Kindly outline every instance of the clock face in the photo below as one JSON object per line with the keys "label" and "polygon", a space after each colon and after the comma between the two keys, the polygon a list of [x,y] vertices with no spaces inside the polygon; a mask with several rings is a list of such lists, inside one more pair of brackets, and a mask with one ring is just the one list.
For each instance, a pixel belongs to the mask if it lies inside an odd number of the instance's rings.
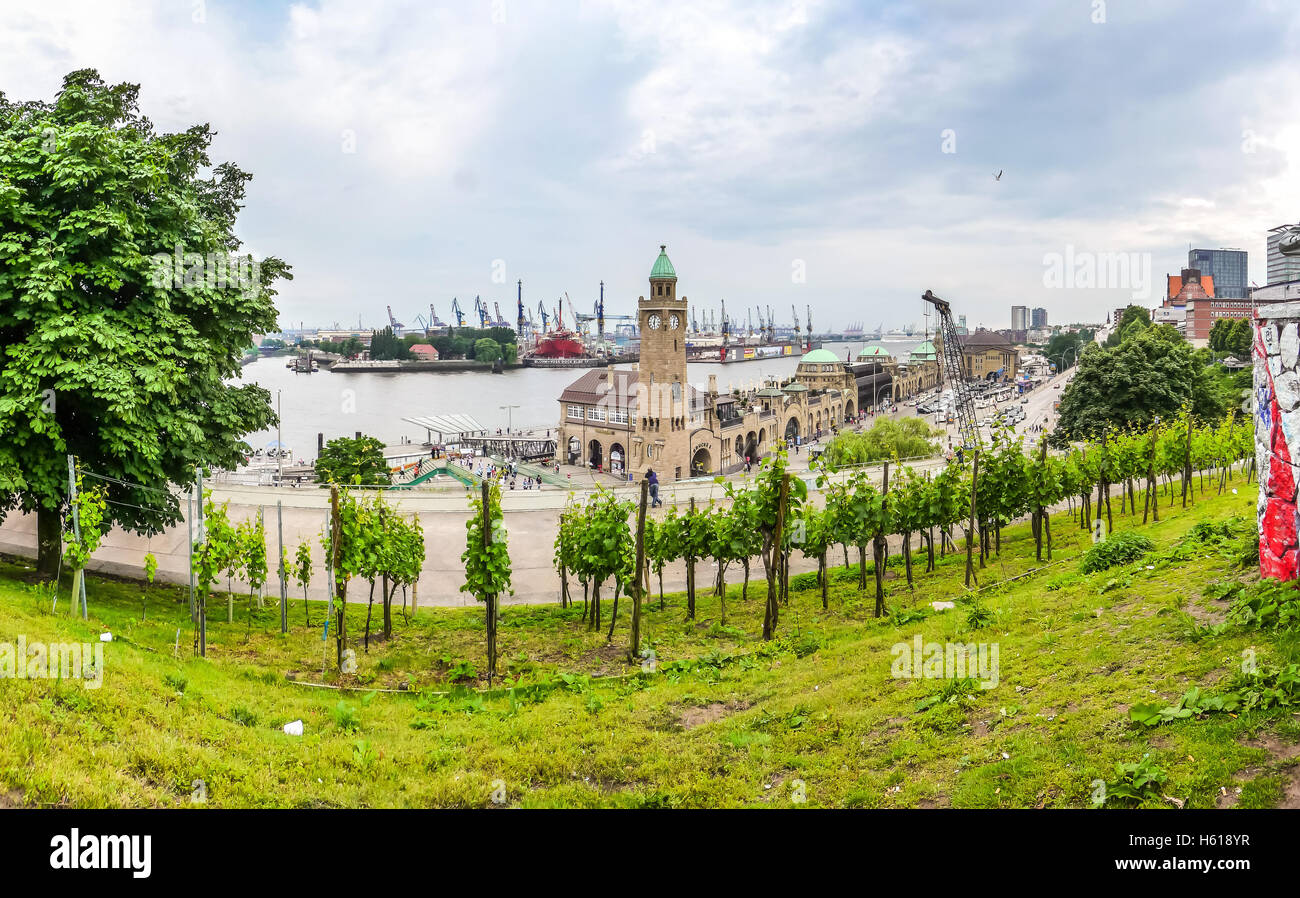
{"label": "clock face", "polygon": [[679,328],[680,322],[679,316],[675,314],[669,316],[669,325],[670,329],[675,330]]}
{"label": "clock face", "polygon": [[661,319],[658,314],[651,314],[647,320],[647,324],[650,329],[657,329],[660,327]]}

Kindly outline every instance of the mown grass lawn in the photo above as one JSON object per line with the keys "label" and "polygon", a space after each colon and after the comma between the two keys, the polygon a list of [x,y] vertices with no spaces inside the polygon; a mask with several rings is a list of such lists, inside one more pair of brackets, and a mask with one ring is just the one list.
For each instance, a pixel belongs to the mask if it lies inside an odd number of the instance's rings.
{"label": "mown grass lawn", "polygon": [[[1087,807],[1096,781],[1114,779],[1116,764],[1151,754],[1169,780],[1145,805],[1266,807],[1295,801],[1300,718],[1288,711],[1218,714],[1147,729],[1128,720],[1130,705],[1176,699],[1192,685],[1210,686],[1235,671],[1246,648],[1268,663],[1300,660],[1296,640],[1255,631],[1196,637],[1189,624],[1221,619],[1227,605],[1203,595],[1209,583],[1255,576],[1239,563],[1243,541],[1209,544],[1171,555],[1198,520],[1254,519],[1255,488],[1236,482],[1240,494],[1198,496],[1194,509],[1163,508],[1159,525],[1116,516],[1116,529],[1138,527],[1157,544],[1152,556],[1088,576],[1079,573],[1079,556],[1092,542],[1064,513],[1054,516],[1054,562],[1037,563],[1028,526],[1004,529],[1001,556],[980,572],[980,614],[973,614],[962,583],[964,555],[945,559],[909,592],[900,565],[889,567],[889,619],[872,618],[873,594],[856,592],[856,571],[836,570],[827,611],[809,574],[796,578],[774,642],[759,639],[765,584],[758,566],[746,601],[729,582],[725,627],[714,594],[701,589],[696,621],[686,621],[684,595],[646,601],[644,629],[658,668],[650,674],[626,660],[629,601],[621,599],[613,643],[583,627],[581,607],[507,607],[498,636],[508,689],[480,692],[484,623],[472,609],[419,609],[409,619],[395,611],[394,639],[361,645],[366,608],[350,607],[349,631],[359,659],[358,672],[341,680],[332,672],[333,640],[322,642],[323,604],[291,601],[289,635],[280,636],[278,607],[253,611],[237,596],[235,622],[226,624],[223,596],[212,599],[207,659],[195,657],[184,594],[163,587],[150,591],[148,619],[141,621],[141,584],[89,578],[90,621],[68,616],[67,582],[56,615],[23,564],[0,563],[0,641],[91,642],[109,630],[102,689],[87,689],[75,681],[0,679],[0,801],[36,806],[509,806]],[[891,646],[920,636],[926,641],[998,644],[998,686],[917,710],[950,682],[893,678]],[[305,735],[286,736],[282,725],[301,719]],[[953,610],[932,611],[935,600],[959,600]]]}

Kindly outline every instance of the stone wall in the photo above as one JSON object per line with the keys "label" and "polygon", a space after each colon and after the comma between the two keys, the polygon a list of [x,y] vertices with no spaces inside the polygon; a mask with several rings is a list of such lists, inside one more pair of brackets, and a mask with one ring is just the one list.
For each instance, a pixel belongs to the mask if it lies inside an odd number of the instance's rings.
{"label": "stone wall", "polygon": [[1260,575],[1286,581],[1297,579],[1300,543],[1297,516],[1297,475],[1295,459],[1300,458],[1300,372],[1297,368],[1297,359],[1300,354],[1300,304],[1275,304],[1257,307],[1255,321],[1254,366],[1256,467],[1260,485],[1257,510],[1260,538]]}

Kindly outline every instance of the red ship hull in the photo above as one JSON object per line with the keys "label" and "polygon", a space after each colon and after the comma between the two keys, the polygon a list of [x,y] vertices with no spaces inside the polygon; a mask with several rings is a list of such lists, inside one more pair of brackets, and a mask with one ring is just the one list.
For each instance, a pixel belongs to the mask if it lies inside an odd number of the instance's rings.
{"label": "red ship hull", "polygon": [[585,358],[590,356],[581,340],[573,332],[562,331],[544,335],[530,355],[534,357],[545,358]]}

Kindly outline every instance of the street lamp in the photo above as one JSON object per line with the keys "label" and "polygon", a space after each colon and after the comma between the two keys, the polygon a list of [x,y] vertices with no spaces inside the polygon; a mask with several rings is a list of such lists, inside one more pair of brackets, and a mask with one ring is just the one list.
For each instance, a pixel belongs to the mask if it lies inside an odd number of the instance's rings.
{"label": "street lamp", "polygon": [[1067,369],[1064,362],[1064,361],[1072,351],[1075,355],[1075,360],[1077,363],[1078,357],[1078,346],[1075,345],[1060,353],[1056,356],[1048,356],[1049,361],[1055,358],[1060,360],[1062,365],[1060,373]]}
{"label": "street lamp", "polygon": [[512,428],[512,413],[513,409],[521,407],[515,403],[514,405],[505,405],[499,406],[500,409],[507,410],[508,414],[508,420],[507,433],[509,433]]}

